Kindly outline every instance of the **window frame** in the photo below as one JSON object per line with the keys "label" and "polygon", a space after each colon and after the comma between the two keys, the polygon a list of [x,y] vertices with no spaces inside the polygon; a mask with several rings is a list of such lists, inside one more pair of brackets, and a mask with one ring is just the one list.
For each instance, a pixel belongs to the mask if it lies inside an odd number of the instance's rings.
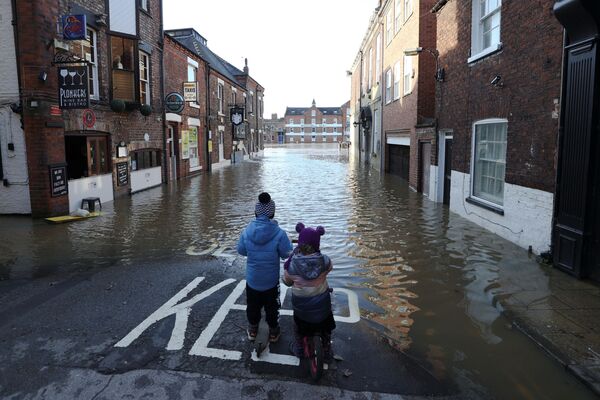
{"label": "window frame", "polygon": [[375,81],[378,86],[381,82],[381,77],[379,73],[381,69],[381,35],[380,32],[377,36],[376,41],[376,54],[375,73],[376,77]]}
{"label": "window frame", "polygon": [[387,12],[386,17],[386,45],[390,44],[393,38],[394,34],[394,28],[393,11],[391,7]]}
{"label": "window frame", "polygon": [[139,8],[144,12],[149,13],[149,11],[150,3],[149,5],[150,0],[139,0]]}
{"label": "window frame", "polygon": [[[150,54],[140,50],[138,52],[138,63],[139,67],[138,71],[139,79],[139,96],[140,104],[142,105],[146,104],[151,105],[151,69],[151,59]],[[142,61],[143,57],[147,59],[146,71],[147,75],[147,80],[142,79]],[[142,85],[144,85],[146,89],[145,96],[147,101],[145,102],[142,101]]]}
{"label": "window frame", "polygon": [[[496,8],[488,12],[483,16],[481,16],[481,8],[483,1],[487,2],[489,0],[477,0],[472,2],[472,21],[471,44],[471,55],[466,62],[471,63],[501,49],[503,44],[501,39],[502,31],[502,0],[497,0],[498,4]],[[483,47],[484,37],[484,32],[483,27],[485,20],[487,20],[494,17],[495,15],[499,15],[498,32],[498,41],[485,48]]]}
{"label": "window frame", "polygon": [[386,70],[385,77],[385,103],[388,104],[392,102],[393,95],[392,92],[392,70],[393,69],[389,68]]}
{"label": "window frame", "polygon": [[401,75],[402,77],[401,70],[401,65],[399,59],[394,65],[394,70],[393,74],[394,78],[393,89],[392,88],[393,94],[393,101],[398,100],[401,96],[400,83]]}
{"label": "window frame", "polygon": [[372,46],[369,50],[369,55],[368,64],[369,62],[368,69],[368,90],[372,89],[373,83],[373,50]]}
{"label": "window frame", "polygon": [[[412,56],[404,56],[403,75],[403,96],[409,95],[412,93],[413,85],[413,77]],[[409,82],[408,86],[406,80],[408,76]]]}
{"label": "window frame", "polygon": [[[97,31],[86,25],[86,39],[81,41],[81,52],[82,58],[86,59],[88,67],[88,85],[91,80],[91,86],[89,90],[91,100],[99,100],[99,81],[98,68]],[[89,42],[90,53],[93,60],[88,60],[85,56],[83,42]]]}
{"label": "window frame", "polygon": [[[414,12],[414,5],[413,0],[404,0],[404,22],[408,21],[408,20],[412,15]],[[411,12],[407,12],[407,9],[411,10],[409,11]]]}
{"label": "window frame", "polygon": [[218,110],[218,114],[224,115],[223,112],[224,108],[223,107],[224,87],[224,83],[222,82],[218,82],[217,89]]}
{"label": "window frame", "polygon": [[403,20],[401,19],[402,15],[401,10],[402,12],[402,0],[395,0],[394,9],[394,33],[396,34],[399,32],[402,25]]}
{"label": "window frame", "polygon": [[[115,99],[134,103],[139,101],[139,88],[137,84],[139,79],[139,41],[134,37],[121,34],[109,34],[110,61],[110,77],[111,81],[110,94],[111,101]],[[132,52],[131,69],[126,69],[125,64],[120,63],[122,68],[115,67],[116,54],[113,54],[113,39],[118,39],[123,41],[127,40],[132,42]],[[115,71],[124,71],[130,73],[132,84],[133,93],[131,99],[121,98],[115,97]]]}
{"label": "window frame", "polygon": [[[136,150],[130,152],[131,162],[131,172],[138,171],[153,168],[160,167],[162,164],[162,150],[155,148],[145,148]],[[149,163],[145,162],[149,159]],[[141,163],[140,160],[140,154],[141,156]]]}
{"label": "window frame", "polygon": [[[504,211],[504,202],[505,198],[504,196],[506,180],[507,149],[508,139],[508,120],[503,118],[491,118],[482,120],[475,121],[472,126],[470,176],[471,176],[469,188],[469,198],[484,205],[500,211]],[[504,176],[502,182],[503,187],[502,190],[502,204],[499,204],[491,200],[480,197],[475,194],[475,180],[476,166],[477,162],[476,157],[477,127],[483,125],[497,125],[502,123],[505,127],[505,139]]]}

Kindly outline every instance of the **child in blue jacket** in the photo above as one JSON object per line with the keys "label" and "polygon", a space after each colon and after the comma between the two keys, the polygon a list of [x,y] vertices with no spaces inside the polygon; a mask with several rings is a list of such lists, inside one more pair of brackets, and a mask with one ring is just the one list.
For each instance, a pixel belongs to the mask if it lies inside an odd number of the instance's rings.
{"label": "child in blue jacket", "polygon": [[245,228],[240,237],[237,247],[238,253],[247,257],[246,280],[247,317],[249,324],[247,332],[249,341],[255,341],[261,316],[261,309],[265,307],[266,320],[269,326],[269,338],[270,342],[275,342],[280,338],[279,316],[280,303],[279,294],[280,259],[286,259],[292,250],[292,245],[286,233],[278,225],[277,221],[273,220],[275,213],[275,203],[267,192],[263,192],[258,196],[259,201],[255,205],[255,219]]}

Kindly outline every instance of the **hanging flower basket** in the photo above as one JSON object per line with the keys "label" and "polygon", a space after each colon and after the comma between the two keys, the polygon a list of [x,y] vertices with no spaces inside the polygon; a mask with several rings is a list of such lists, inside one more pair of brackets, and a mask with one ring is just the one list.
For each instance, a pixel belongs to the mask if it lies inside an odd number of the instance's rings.
{"label": "hanging flower basket", "polygon": [[145,104],[140,107],[140,113],[144,116],[149,116],[152,112],[152,108],[150,105],[146,104]]}
{"label": "hanging flower basket", "polygon": [[115,99],[110,102],[110,107],[112,111],[120,113],[125,111],[126,107],[126,105],[124,101],[122,100]]}

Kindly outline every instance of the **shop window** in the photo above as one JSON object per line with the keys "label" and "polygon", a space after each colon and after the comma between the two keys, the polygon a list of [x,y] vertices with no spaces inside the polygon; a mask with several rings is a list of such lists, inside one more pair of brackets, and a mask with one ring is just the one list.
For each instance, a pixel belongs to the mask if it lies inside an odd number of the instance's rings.
{"label": "shop window", "polygon": [[112,36],[111,41],[112,73],[112,98],[127,101],[135,101],[135,44],[134,40],[121,37]]}
{"label": "shop window", "polygon": [[132,171],[141,170],[161,166],[161,151],[156,149],[144,149],[131,152],[131,167]]}
{"label": "shop window", "polygon": [[69,179],[76,179],[109,173],[108,141],[106,136],[77,136],[65,135],[65,147],[68,175]]}

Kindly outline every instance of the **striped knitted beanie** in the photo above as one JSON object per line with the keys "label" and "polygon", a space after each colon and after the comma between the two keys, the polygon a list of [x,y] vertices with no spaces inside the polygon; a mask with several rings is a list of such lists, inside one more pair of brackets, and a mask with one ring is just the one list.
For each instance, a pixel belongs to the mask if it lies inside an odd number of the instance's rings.
{"label": "striped knitted beanie", "polygon": [[263,192],[258,197],[259,201],[256,204],[255,209],[255,213],[256,217],[262,216],[266,216],[269,218],[273,218],[275,213],[275,202],[271,198],[270,194]]}

